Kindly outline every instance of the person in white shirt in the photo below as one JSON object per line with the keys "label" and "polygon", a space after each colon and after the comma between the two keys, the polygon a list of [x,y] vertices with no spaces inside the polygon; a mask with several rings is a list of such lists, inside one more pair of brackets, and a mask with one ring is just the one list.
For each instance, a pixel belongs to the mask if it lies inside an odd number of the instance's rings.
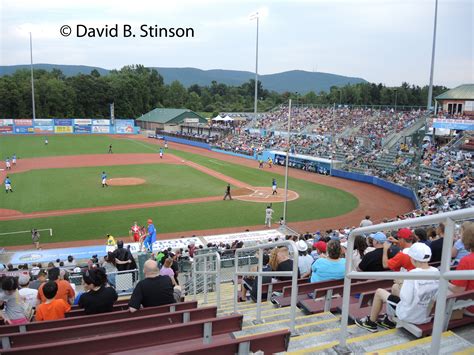
{"label": "person in white shirt", "polygon": [[270,228],[271,226],[272,216],[274,212],[271,205],[268,205],[265,212],[265,225]]}
{"label": "person in white shirt", "polygon": [[[394,315],[401,321],[417,324],[428,323],[431,319],[430,312],[439,287],[439,280],[405,280],[401,288],[399,297],[390,293],[383,289],[378,289],[374,298],[370,316],[362,319],[356,319],[355,324],[372,332],[378,331],[377,326],[387,329],[393,329],[396,325],[393,319]],[[428,265],[431,258],[431,249],[426,244],[417,242],[413,244],[407,252],[410,257],[415,269],[409,271],[418,273],[427,272],[440,272],[435,268]],[[382,309],[383,303],[387,303],[387,314],[379,321],[378,316]]]}
{"label": "person in white shirt", "polygon": [[20,285],[19,294],[20,296],[25,302],[31,306],[31,308],[36,308],[37,304],[37,298],[38,290],[30,288],[29,287],[30,280],[30,276],[26,274],[21,274],[19,277],[19,287]]}
{"label": "person in white shirt", "polygon": [[309,277],[311,274],[311,266],[314,261],[313,257],[307,253],[308,247],[308,243],[304,240],[299,240],[297,243],[297,248],[299,252],[298,263],[298,267],[302,278]]}
{"label": "person in white shirt", "polygon": [[360,227],[365,227],[373,225],[373,222],[370,220],[370,216],[367,215],[364,220],[363,219],[360,223]]}

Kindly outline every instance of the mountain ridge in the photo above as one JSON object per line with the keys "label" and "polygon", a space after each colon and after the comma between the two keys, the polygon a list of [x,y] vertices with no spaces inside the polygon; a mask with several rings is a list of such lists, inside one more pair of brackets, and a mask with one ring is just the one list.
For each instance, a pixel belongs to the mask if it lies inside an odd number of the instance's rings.
{"label": "mountain ridge", "polygon": [[[265,89],[279,93],[288,92],[297,92],[301,94],[305,94],[311,91],[318,93],[322,91],[328,92],[331,86],[343,86],[349,84],[354,84],[368,82],[362,78],[345,76],[329,73],[315,72],[311,72],[300,70],[291,70],[278,73],[259,75],[259,79]],[[186,87],[196,84],[203,86],[211,85],[212,81],[229,85],[237,86],[255,78],[255,73],[244,71],[220,69],[214,69],[206,70],[190,67],[179,68],[149,67],[157,70],[163,76],[165,84],[169,84],[176,80]],[[35,69],[42,69],[50,71],[56,68],[62,71],[65,76],[73,76],[79,74],[88,74],[95,69],[102,75],[107,75],[111,70],[99,67],[80,65],[69,65],[42,63],[34,64]],[[29,69],[31,65],[23,64],[22,65],[0,66],[0,76],[9,75],[13,74],[16,70]]]}

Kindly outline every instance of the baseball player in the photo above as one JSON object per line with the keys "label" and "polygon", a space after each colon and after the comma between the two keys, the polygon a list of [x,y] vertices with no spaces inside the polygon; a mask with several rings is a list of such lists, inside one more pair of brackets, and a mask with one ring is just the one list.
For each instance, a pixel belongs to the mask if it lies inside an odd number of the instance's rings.
{"label": "baseball player", "polygon": [[113,153],[112,148],[112,144],[110,144],[109,147],[108,154],[112,154]]}
{"label": "baseball player", "polygon": [[227,198],[228,196],[231,201],[232,199],[231,192],[231,188],[229,183],[226,188],[225,194],[223,200],[226,200]]}
{"label": "baseball player", "polygon": [[272,181],[272,195],[276,195],[277,193],[277,183],[275,178],[273,178]]}
{"label": "baseball player", "polygon": [[11,163],[9,157],[7,157],[5,161],[6,170],[11,170]]}
{"label": "baseball player", "polygon": [[151,252],[154,250],[152,248],[153,244],[156,240],[156,229],[151,219],[148,219],[147,224],[148,222],[148,228],[147,237],[145,238],[144,245],[147,251]]}
{"label": "baseball player", "polygon": [[163,157],[163,148],[160,148],[159,152],[160,158],[161,160]]}
{"label": "baseball player", "polygon": [[49,143],[47,138],[45,138],[44,143],[47,147],[48,144]]}
{"label": "baseball player", "polygon": [[271,227],[272,215],[274,212],[271,205],[268,205],[265,211],[265,225],[269,228]]}
{"label": "baseball player", "polygon": [[130,234],[132,241],[136,242],[140,242],[140,228],[137,223],[138,222],[134,222],[130,229]]}
{"label": "baseball player", "polygon": [[269,157],[267,162],[270,169],[271,167],[272,169],[273,162],[272,158]]}
{"label": "baseball player", "polygon": [[168,149],[168,143],[165,139],[164,144],[165,149]]}
{"label": "baseball player", "polygon": [[6,177],[4,181],[5,189],[7,194],[10,190],[10,192],[13,192],[11,185],[11,179],[10,181],[9,176],[6,176]]}
{"label": "baseball player", "polygon": [[16,154],[13,154],[12,159],[12,165],[14,165],[15,167],[17,160]]}
{"label": "baseball player", "polygon": [[106,175],[105,171],[103,171],[101,176],[102,182],[102,187],[108,187],[107,180],[107,173]]}

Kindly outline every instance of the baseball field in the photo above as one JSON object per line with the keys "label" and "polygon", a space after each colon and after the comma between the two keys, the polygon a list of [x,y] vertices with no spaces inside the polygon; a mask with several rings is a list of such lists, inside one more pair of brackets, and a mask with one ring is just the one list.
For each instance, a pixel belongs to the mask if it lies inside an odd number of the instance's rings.
{"label": "baseball field", "polygon": [[[2,182],[8,173],[14,193],[0,193],[0,234],[0,247],[32,244],[30,234],[4,234],[23,230],[50,228],[54,231],[53,237],[43,235],[42,242],[61,242],[104,239],[104,235],[127,236],[130,225],[135,221],[143,226],[149,217],[154,220],[159,236],[177,236],[223,230],[263,229],[265,205],[273,201],[275,227],[283,212],[284,175],[281,167],[258,169],[256,162],[172,143],[161,160],[158,153],[161,141],[139,137],[123,137],[88,135],[62,136],[49,136],[47,146],[42,136],[0,136],[0,157],[5,158],[16,154],[18,162],[10,171],[1,171]],[[317,175],[291,170],[289,182],[288,222],[293,223],[325,221],[360,210],[360,200],[366,192],[351,193],[351,188],[337,179],[314,181]],[[222,201],[227,182],[232,186],[233,201]],[[272,177],[277,179],[279,195],[276,199],[270,193]],[[101,173],[106,172],[109,186],[102,188]],[[113,147],[113,154],[107,154],[110,143]],[[362,216],[364,212],[358,211],[354,219]]]}

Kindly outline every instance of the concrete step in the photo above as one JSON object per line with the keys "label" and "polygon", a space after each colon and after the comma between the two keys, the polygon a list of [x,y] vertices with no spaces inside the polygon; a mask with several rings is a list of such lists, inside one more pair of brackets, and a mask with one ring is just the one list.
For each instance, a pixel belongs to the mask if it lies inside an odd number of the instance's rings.
{"label": "concrete step", "polygon": [[[410,341],[410,342],[380,349],[372,353],[373,355],[378,354],[395,354],[393,355],[412,354],[429,355],[434,353],[430,351],[432,336]],[[442,335],[440,354],[450,354],[457,353],[474,354],[474,345],[450,331],[446,331]]]}
{"label": "concrete step", "polygon": [[[296,329],[298,334],[305,334],[312,331],[324,330],[328,328],[328,325],[331,328],[338,327],[339,318],[337,318],[329,312],[322,313],[313,315],[296,317]],[[289,329],[290,325],[290,321],[289,318],[258,324],[246,326],[240,331],[234,333],[234,337],[239,337],[269,332],[272,331],[284,329]]]}
{"label": "concrete step", "polygon": [[[281,308],[280,309],[268,310],[261,313],[262,322],[267,323],[275,321],[289,319],[290,317],[289,309]],[[256,313],[245,313],[244,314],[243,327],[253,325],[256,318]],[[296,313],[296,317],[305,316],[304,312],[299,309]]]}
{"label": "concrete step", "polygon": [[[370,333],[366,330],[364,335],[357,336],[353,338],[348,339],[346,344],[349,352],[351,353],[360,354],[369,351],[373,351],[379,348],[387,346],[387,344],[391,346],[405,343],[412,339],[405,332],[395,329],[382,331],[374,333]],[[334,341],[308,348],[298,350],[288,353],[291,354],[338,354],[338,352],[332,348],[339,344],[339,340],[334,340]],[[319,343],[317,339],[315,339],[315,343]]]}

